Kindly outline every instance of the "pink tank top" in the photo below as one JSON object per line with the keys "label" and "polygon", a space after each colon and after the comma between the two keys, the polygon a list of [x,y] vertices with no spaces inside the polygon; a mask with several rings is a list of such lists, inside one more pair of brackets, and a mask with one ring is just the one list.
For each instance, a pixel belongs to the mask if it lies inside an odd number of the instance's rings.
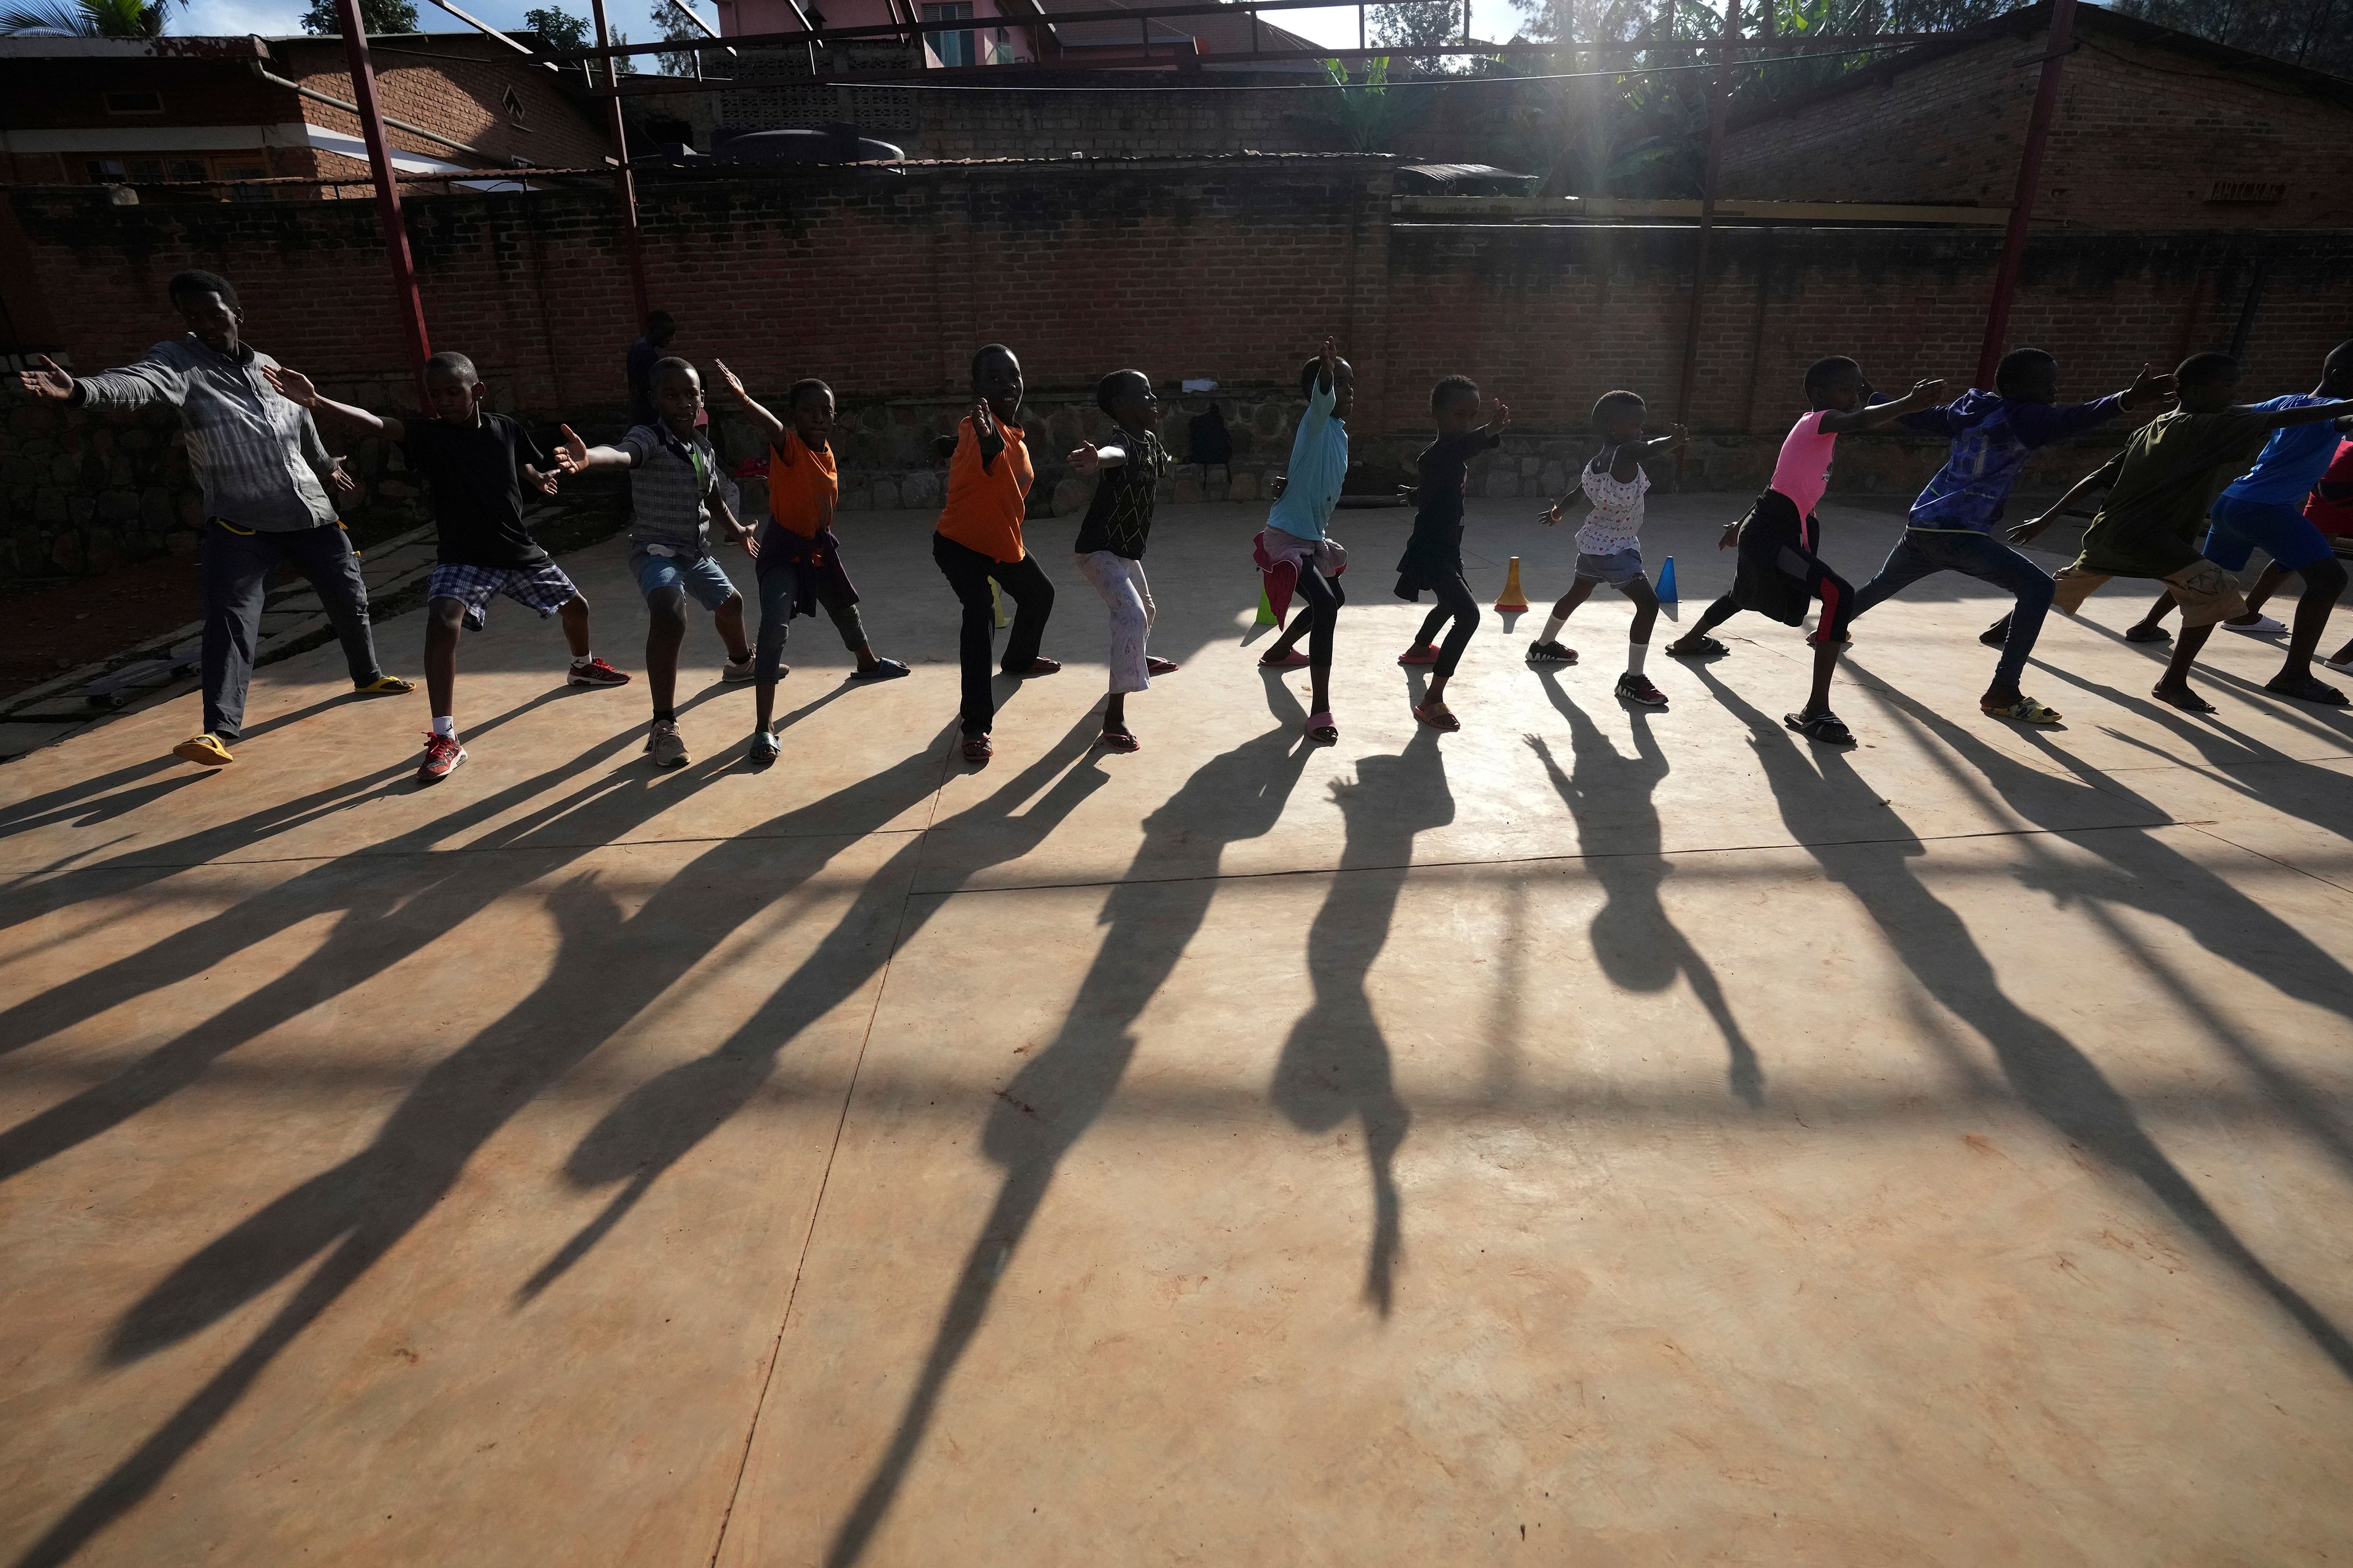
{"label": "pink tank top", "polygon": [[1795,506],[1801,520],[1810,518],[1826,489],[1837,438],[1836,433],[1822,433],[1818,427],[1826,410],[1813,410],[1801,416],[1788,435],[1780,449],[1770,488],[1787,497]]}

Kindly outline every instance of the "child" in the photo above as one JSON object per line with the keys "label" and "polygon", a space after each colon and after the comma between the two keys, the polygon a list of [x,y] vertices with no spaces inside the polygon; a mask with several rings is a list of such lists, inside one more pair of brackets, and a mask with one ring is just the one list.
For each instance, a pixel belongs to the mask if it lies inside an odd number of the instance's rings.
{"label": "child", "polygon": [[788,426],[751,397],[741,381],[723,362],[713,362],[722,383],[770,441],[770,521],[754,548],[761,615],[755,650],[755,729],[746,755],[755,766],[772,763],[781,750],[773,728],[776,689],[785,672],[782,658],[792,619],[822,605],[858,662],[850,679],[871,681],[907,676],[909,666],[874,655],[857,607],[860,598],[844,569],[832,523],[839,495],[838,471],[830,443],[836,405],[829,387],[820,380],[804,379],[786,391]]}
{"label": "child", "polygon": [[[1633,602],[1636,610],[1630,632],[1629,664],[1614,689],[1619,699],[1662,709],[1669,700],[1646,676],[1643,667],[1659,605],[1641,557],[1639,537],[1650,480],[1640,458],[1654,447],[1679,452],[1688,447],[1688,432],[1679,424],[1668,435],[1646,440],[1642,434],[1647,410],[1641,396],[1627,390],[1606,393],[1594,405],[1590,421],[1608,444],[1579,471],[1579,490],[1592,506],[1592,515],[1576,535],[1578,552],[1571,590],[1556,602],[1541,635],[1526,651],[1530,664],[1574,663],[1578,656],[1556,640],[1570,614],[1602,583],[1617,587]],[[1572,500],[1565,497],[1548,508],[1540,520],[1549,526],[1561,521]]]}
{"label": "child", "polygon": [[1148,689],[1150,675],[1174,673],[1176,662],[1149,656],[1145,643],[1157,613],[1142,563],[1155,502],[1157,483],[1168,466],[1168,453],[1155,434],[1160,409],[1149,378],[1142,372],[1124,369],[1102,378],[1097,390],[1098,405],[1118,426],[1118,443],[1099,447],[1084,441],[1067,457],[1074,473],[1100,475],[1095,493],[1074,542],[1074,565],[1107,605],[1110,616],[1109,693],[1105,708],[1102,742],[1110,752],[1135,752],[1140,746],[1124,720],[1124,695]]}
{"label": "child", "polygon": [[[2306,502],[2305,514],[2332,542],[2353,534],[2353,438],[2340,443],[2329,466]],[[2353,640],[2324,661],[2327,667],[2343,673],[2353,674]]]}
{"label": "child", "polygon": [[1753,609],[1792,626],[1801,624],[1809,603],[1818,598],[1823,606],[1812,643],[1816,650],[1810,693],[1804,710],[1785,716],[1785,724],[1818,742],[1849,744],[1854,738],[1829,706],[1829,688],[1852,613],[1854,590],[1821,560],[1816,507],[1824,493],[1838,435],[1873,428],[1932,402],[1942,382],[1920,381],[1905,397],[1873,405],[1870,386],[1854,359],[1833,355],[1810,365],[1803,381],[1810,409],[1797,421],[1782,445],[1772,479],[1746,518],[1725,530],[1718,548],[1739,547],[1735,587],[1708,608],[1689,633],[1668,647],[1677,657],[1722,656],[1729,650],[1709,633],[1742,608]]}
{"label": "child", "polygon": [[646,656],[653,714],[645,752],[658,768],[682,767],[690,756],[676,722],[674,701],[679,657],[686,631],[685,600],[689,593],[710,612],[728,654],[722,678],[733,683],[752,679],[754,656],[744,634],[743,597],[709,548],[709,531],[714,516],[731,538],[755,554],[753,531],[735,518],[726,493],[733,488],[697,421],[704,405],[702,384],[695,368],[683,359],[663,358],[653,368],[652,384],[658,420],[631,427],[619,445],[590,447],[566,425],[556,461],[566,473],[622,467],[629,471],[632,506],[630,567],[649,604],[649,622]]}
{"label": "child", "polygon": [[[2200,554],[2233,575],[2243,569],[2259,544],[2272,559],[2262,582],[2264,597],[2291,572],[2305,579],[2284,662],[2266,689],[2332,707],[2343,703],[2343,695],[2311,676],[2310,663],[2346,576],[2331,544],[2302,510],[2330,463],[2341,433],[2326,423],[2278,428],[2250,468],[2234,479],[2216,500]],[[2284,395],[2253,406],[2268,411],[2308,407],[2353,397],[2353,340],[2337,345],[2324,361],[2319,382],[2311,394]],[[2169,591],[2125,636],[2134,641],[2162,641],[2158,622],[2174,605]],[[2255,612],[2256,599],[2250,598],[2245,612],[2221,624],[2252,634],[2290,629]]]}
{"label": "child", "polygon": [[2022,693],[2019,682],[2052,601],[2051,580],[2042,568],[1993,536],[2010,491],[2032,451],[2095,427],[2125,411],[2160,401],[2172,392],[2172,377],[2153,374],[2147,365],[2126,390],[2091,402],[2056,407],[2057,362],[2052,354],[2031,348],[2013,351],[1998,363],[1993,393],[1971,388],[1955,402],[1902,416],[1898,422],[1905,429],[1947,436],[1952,442],[1948,458],[1912,505],[1905,531],[1873,579],[1857,592],[1853,615],[1859,616],[1915,582],[1945,570],[1957,570],[2010,592],[2017,603],[1994,642],[2002,650],[1991,682],[1979,700],[1982,712],[2031,725],[2057,724],[2062,715]]}
{"label": "child", "polygon": [[970,366],[975,405],[959,424],[944,507],[934,540],[934,557],[963,607],[960,634],[962,755],[975,766],[985,765],[994,752],[990,734],[995,709],[989,668],[994,624],[991,580],[1016,602],[1016,613],[1000,668],[1015,678],[1055,673],[1061,665],[1038,653],[1054,598],[1053,586],[1026,550],[1021,533],[1027,496],[1034,476],[1018,416],[1026,391],[1021,368],[1011,349],[993,342],[976,351]]}
{"label": "child", "polygon": [[[1441,377],[1431,393],[1431,411],[1437,426],[1436,438],[1419,457],[1418,515],[1398,569],[1397,596],[1411,604],[1426,587],[1439,601],[1423,623],[1415,642],[1398,659],[1400,665],[1432,665],[1434,673],[1423,702],[1411,710],[1419,721],[1440,731],[1458,731],[1461,726],[1443,700],[1446,688],[1479,624],[1480,612],[1465,580],[1461,555],[1467,465],[1475,455],[1497,447],[1511,417],[1506,405],[1494,403],[1487,425],[1472,428],[1481,403],[1479,387],[1466,376]],[[1452,625],[1442,650],[1432,645],[1437,633],[1451,618]]]}
{"label": "child", "polygon": [[[2076,614],[2091,592],[2115,576],[2155,577],[2168,584],[2183,614],[2183,630],[2152,696],[2192,713],[2215,710],[2187,684],[2186,674],[2217,623],[2245,609],[2231,573],[2192,546],[2211,507],[2232,475],[2244,473],[2278,430],[2318,425],[2353,414],[2353,402],[2288,397],[2253,407],[2232,405],[2240,367],[2227,353],[2191,355],[2176,372],[2178,406],[2141,426],[2116,458],[2080,480],[2045,514],[2010,531],[2012,543],[2022,543],[2046,530],[2079,495],[2105,485],[2110,493],[2084,533],[2080,556],[2054,578],[2054,601],[2063,613]],[[2266,689],[2316,702],[2342,705],[2343,695],[2310,676],[2308,659],[2346,575],[2323,540],[2316,558],[2308,554],[2310,541],[2275,518],[2218,510],[2208,539],[2229,546],[2235,528],[2261,529],[2284,561],[2306,560],[2306,590],[2286,665]],[[2299,516],[2290,519],[2315,541],[2318,531]]]}
{"label": "child", "polygon": [[[1259,661],[1262,668],[1311,668],[1312,700],[1304,728],[1309,739],[1323,744],[1336,743],[1339,735],[1330,710],[1329,677],[1337,613],[1345,597],[1337,578],[1345,571],[1345,552],[1327,534],[1329,517],[1338,500],[1347,467],[1348,441],[1345,421],[1354,406],[1353,370],[1327,335],[1319,355],[1302,367],[1301,388],[1309,404],[1296,431],[1288,470],[1256,544],[1259,565],[1273,583],[1289,583],[1305,602],[1305,610],[1282,633]],[[1303,634],[1309,637],[1310,653],[1303,658],[1294,649]]]}
{"label": "child", "polygon": [[306,375],[273,365],[263,372],[273,388],[297,405],[379,435],[404,447],[408,466],[427,479],[437,526],[438,563],[428,584],[425,662],[432,723],[416,780],[420,785],[439,783],[468,757],[454,726],[454,686],[460,626],[481,629],[492,599],[502,594],[545,617],[559,615],[573,657],[566,681],[577,686],[611,687],[627,683],[630,678],[592,653],[588,627],[588,603],[567,576],[531,538],[522,518],[524,481],[544,496],[556,493],[554,461],[532,434],[515,419],[486,411],[486,393],[473,363],[463,353],[444,352],[427,359],[424,374],[436,417],[428,421],[388,417],[323,397]]}

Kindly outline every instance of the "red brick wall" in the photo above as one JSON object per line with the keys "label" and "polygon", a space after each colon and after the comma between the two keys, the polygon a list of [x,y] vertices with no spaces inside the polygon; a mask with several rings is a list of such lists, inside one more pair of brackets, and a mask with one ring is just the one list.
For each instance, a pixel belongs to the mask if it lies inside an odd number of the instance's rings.
{"label": "red brick wall", "polygon": [[[600,167],[608,149],[606,138],[576,100],[559,89],[554,76],[490,40],[434,36],[379,42],[371,49],[381,113],[421,125],[502,158],[519,156],[547,169]],[[338,38],[273,42],[274,70],[312,89],[348,102],[353,98],[343,46]],[[313,100],[302,100],[300,112],[312,124],[358,136],[357,117]],[[389,126],[386,135],[396,149],[446,162],[468,162],[448,148]],[[525,106],[519,127],[502,107],[503,93],[512,86]]]}
{"label": "red brick wall", "polygon": [[[1106,370],[1134,364],[1162,379],[1209,375],[1229,385],[1282,385],[1328,330],[1359,365],[1364,436],[1419,431],[1431,379],[1461,371],[1513,404],[1522,431],[1580,431],[1599,393],[1629,386],[1672,412],[1695,237],[1689,230],[1392,222],[1385,167],[1355,160],[1302,158],[1137,166],[1033,164],[676,180],[640,187],[653,301],[679,316],[681,351],[702,362],[720,355],[759,387],[813,374],[860,403],[959,393],[973,348],[995,338],[1017,348],[1037,388],[1085,389]],[[93,193],[23,190],[12,197],[40,284],[74,309],[52,312],[80,365],[120,362],[172,328],[161,287],[178,267],[210,266],[239,281],[255,342],[330,382],[405,404],[411,395],[369,203],[113,208]],[[1925,374],[1962,380],[1973,370],[2000,235],[1974,231],[1725,228],[1717,241],[1692,423],[1704,431],[1775,440],[1799,411],[1802,367],[1821,354],[1852,353],[1891,392]],[[2264,394],[2311,384],[2321,351],[2353,331],[2353,252],[2337,235],[2162,236],[2080,233],[2037,237],[2015,303],[2013,338],[2059,353],[2070,395],[2120,387],[2142,362],[2228,342],[2259,259],[2265,268],[2248,386]],[[508,405],[546,414],[609,409],[620,399],[620,355],[636,325],[607,188],[410,199],[410,226],[433,342],[472,353]]]}
{"label": "red brick wall", "polygon": [[[2096,21],[2078,23],[2077,47],[2067,58],[2034,210],[2038,223],[2154,230],[2353,226],[2353,187],[2322,150],[2353,140],[2353,107],[2262,78],[2232,73],[2189,55],[2104,35]],[[1864,85],[1733,127],[1727,133],[1723,176],[1725,195],[1758,198],[2010,205],[2020,150],[2039,75],[2042,33],[2000,37],[1914,67],[1871,71]],[[2209,201],[2215,179],[2284,180],[2283,199],[2248,205]]]}

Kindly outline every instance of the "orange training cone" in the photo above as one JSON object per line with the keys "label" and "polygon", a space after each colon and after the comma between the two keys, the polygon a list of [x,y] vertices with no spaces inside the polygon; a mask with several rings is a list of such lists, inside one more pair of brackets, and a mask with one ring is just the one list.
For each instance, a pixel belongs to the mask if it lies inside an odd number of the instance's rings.
{"label": "orange training cone", "polygon": [[1501,595],[1492,606],[1498,611],[1525,611],[1530,607],[1522,589],[1519,557],[1509,557],[1506,583]]}

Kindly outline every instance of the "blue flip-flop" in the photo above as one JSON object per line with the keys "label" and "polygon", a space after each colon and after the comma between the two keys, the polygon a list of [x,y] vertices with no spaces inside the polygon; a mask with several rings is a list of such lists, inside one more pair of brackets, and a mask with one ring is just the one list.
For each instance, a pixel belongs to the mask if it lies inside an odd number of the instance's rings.
{"label": "blue flip-flop", "polygon": [[871,669],[854,669],[849,679],[857,680],[872,681],[901,678],[912,673],[910,667],[900,661],[880,658]]}

